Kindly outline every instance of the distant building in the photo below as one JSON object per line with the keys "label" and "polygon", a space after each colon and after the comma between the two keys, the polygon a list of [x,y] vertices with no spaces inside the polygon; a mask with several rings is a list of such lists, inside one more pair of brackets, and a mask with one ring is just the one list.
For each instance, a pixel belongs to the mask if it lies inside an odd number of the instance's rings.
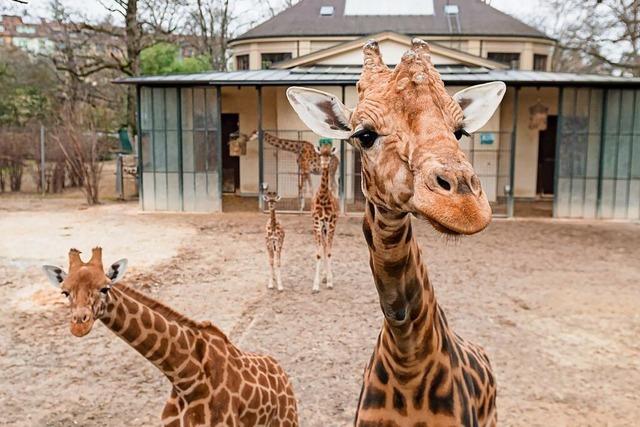
{"label": "distant building", "polygon": [[52,31],[50,26],[44,19],[7,15],[2,15],[0,18],[0,45],[17,47],[33,54],[49,54],[53,52],[55,48],[55,44],[52,39]]}
{"label": "distant building", "polygon": [[[555,41],[546,35],[514,18],[478,0],[456,0],[395,1],[393,16],[383,10],[389,3],[369,0],[304,0],[232,40],[229,44],[233,51],[234,64],[237,70],[252,70],[269,68],[280,62],[324,51],[330,48],[337,49],[341,45],[371,34],[389,32],[420,38],[468,54],[502,63],[510,68],[522,70],[549,71],[551,65],[550,60]],[[333,58],[331,62],[346,64],[347,58]]]}
{"label": "distant building", "polygon": [[[139,87],[140,126],[141,207],[145,210],[210,211],[224,210],[225,194],[255,199],[263,182],[283,196],[282,207],[296,211],[298,172],[294,155],[263,144],[264,131],[286,138],[316,142],[318,137],[305,127],[287,102],[285,92],[288,86],[309,86],[335,94],[350,108],[357,103],[356,85],[362,64],[361,47],[369,37],[378,40],[385,62],[392,67],[411,45],[411,38],[418,35],[431,43],[432,60],[451,93],[474,84],[498,80],[507,83],[507,92],[499,109],[484,127],[470,138],[463,137],[459,143],[470,159],[496,214],[512,216],[517,201],[533,202],[534,212],[541,206],[556,217],[640,219],[640,79],[594,75],[548,72],[555,40],[478,0],[393,0],[393,10],[385,10],[391,2],[364,0],[304,0],[230,42],[236,72],[169,76],[153,76],[124,79],[124,83],[135,84]],[[341,149],[340,200],[346,212],[362,209],[362,198],[359,155],[346,141],[334,141]],[[238,129],[247,135],[258,129],[258,140],[250,141],[240,157],[230,155],[228,143],[232,132]]]}

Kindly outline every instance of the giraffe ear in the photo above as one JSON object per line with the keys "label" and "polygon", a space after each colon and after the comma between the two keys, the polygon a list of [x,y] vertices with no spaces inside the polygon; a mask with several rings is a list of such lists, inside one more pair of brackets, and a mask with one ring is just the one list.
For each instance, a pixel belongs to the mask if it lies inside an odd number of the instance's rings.
{"label": "giraffe ear", "polygon": [[312,146],[314,147],[314,150],[316,154],[320,155],[321,153],[320,148],[316,145]]}
{"label": "giraffe ear", "polygon": [[67,277],[67,273],[63,269],[59,267],[48,265],[43,265],[42,268],[47,277],[53,286],[60,287],[62,283],[65,279]]}
{"label": "giraffe ear", "polygon": [[506,92],[506,86],[503,82],[497,81],[469,87],[456,93],[453,98],[460,106],[464,113],[464,120],[462,128],[469,134],[473,133],[484,126],[493,115],[503,98]]}
{"label": "giraffe ear", "polygon": [[350,121],[351,111],[335,96],[328,93],[309,88],[295,87],[289,87],[286,92],[289,102],[300,118],[313,132],[323,137],[338,139],[349,139],[351,135]]}
{"label": "giraffe ear", "polygon": [[127,268],[128,263],[128,259],[121,259],[112,264],[109,269],[107,273],[107,277],[111,280],[111,285],[112,285],[120,281],[123,277]]}
{"label": "giraffe ear", "polygon": [[337,153],[337,147],[333,146],[335,147],[332,147],[331,154],[334,155]]}

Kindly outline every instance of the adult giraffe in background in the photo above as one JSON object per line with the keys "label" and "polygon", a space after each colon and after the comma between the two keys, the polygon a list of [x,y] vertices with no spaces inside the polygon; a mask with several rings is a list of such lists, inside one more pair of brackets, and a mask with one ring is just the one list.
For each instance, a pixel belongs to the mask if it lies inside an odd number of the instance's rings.
{"label": "adult giraffe in background", "polygon": [[101,248],[94,248],[89,262],[83,263],[78,250],[70,249],[68,276],[61,267],[43,266],[48,279],[69,299],[71,309],[70,330],[74,336],[81,337],[89,333],[96,319],[100,319],[105,325],[163,372],[172,384],[172,391],[161,415],[163,426],[269,426],[298,427],[297,405],[289,379],[276,360],[271,357],[241,351],[230,342],[224,333],[210,323],[193,321],[159,302],[127,286],[117,283],[123,277],[127,264],[125,259],[113,263],[106,274],[103,269]]}
{"label": "adult giraffe in background", "polygon": [[[299,210],[303,211],[305,202],[305,196],[312,192],[311,174],[321,174],[322,171],[320,154],[316,152],[315,147],[311,142],[300,140],[296,140],[280,138],[267,132],[263,132],[263,138],[265,142],[279,149],[296,154],[296,160],[298,168],[298,188]],[[331,191],[335,192],[337,188],[336,174],[339,164],[339,158],[333,153],[329,163],[330,187]],[[254,132],[251,136],[244,136],[240,133],[238,138],[247,138],[247,140],[253,140],[257,138],[257,132]]]}
{"label": "adult giraffe in background", "polygon": [[415,38],[410,49],[393,71],[383,63],[377,41],[369,41],[364,47],[364,66],[357,86],[359,99],[354,111],[350,111],[333,95],[306,88],[288,88],[287,97],[304,123],[321,136],[338,139],[350,139],[362,156],[362,189],[367,201],[362,231],[369,248],[371,269],[384,317],[384,322],[371,359],[366,368],[355,420],[356,426],[495,426],[497,422],[496,405],[496,386],[488,357],[482,348],[463,339],[454,333],[437,301],[412,230],[411,214],[430,223],[437,231],[449,235],[468,235],[480,232],[491,222],[491,210],[478,178],[456,140],[481,128],[494,113],[506,91],[504,83],[494,82],[465,89],[451,97],[431,61],[428,44]]}

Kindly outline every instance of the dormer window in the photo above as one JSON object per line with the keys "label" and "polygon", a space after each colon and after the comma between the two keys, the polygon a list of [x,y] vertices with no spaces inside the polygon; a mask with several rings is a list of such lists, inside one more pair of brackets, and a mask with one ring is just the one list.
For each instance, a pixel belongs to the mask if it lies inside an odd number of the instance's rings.
{"label": "dormer window", "polygon": [[444,10],[445,14],[450,15],[456,15],[460,12],[459,11],[458,5],[449,5],[449,4],[444,6]]}
{"label": "dormer window", "polygon": [[322,6],[320,10],[320,15],[323,16],[333,16],[334,12],[334,7],[332,6]]}

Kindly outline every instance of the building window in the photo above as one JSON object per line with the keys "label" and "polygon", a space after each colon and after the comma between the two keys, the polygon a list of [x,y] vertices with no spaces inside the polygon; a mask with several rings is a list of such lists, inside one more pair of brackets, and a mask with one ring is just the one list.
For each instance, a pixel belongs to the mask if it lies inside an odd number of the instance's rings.
{"label": "building window", "polygon": [[287,60],[292,58],[292,54],[289,52],[284,53],[262,53],[261,58],[262,69],[266,69],[270,68],[272,64]]}
{"label": "building window", "polygon": [[490,52],[487,54],[487,58],[494,61],[502,63],[511,67],[511,69],[519,69],[520,65],[520,54],[518,53],[494,52]]}
{"label": "building window", "polygon": [[248,54],[244,55],[240,55],[236,56],[236,70],[248,70],[250,69],[250,65],[249,56]]}
{"label": "building window", "polygon": [[4,32],[5,30],[3,25],[1,23],[0,25],[0,32]]}
{"label": "building window", "polygon": [[547,55],[535,54],[534,53],[533,70],[538,71],[547,71]]}
{"label": "building window", "polygon": [[16,27],[16,32],[24,34],[34,34],[36,33],[36,29],[33,27],[23,25],[19,25],[17,26]]}

